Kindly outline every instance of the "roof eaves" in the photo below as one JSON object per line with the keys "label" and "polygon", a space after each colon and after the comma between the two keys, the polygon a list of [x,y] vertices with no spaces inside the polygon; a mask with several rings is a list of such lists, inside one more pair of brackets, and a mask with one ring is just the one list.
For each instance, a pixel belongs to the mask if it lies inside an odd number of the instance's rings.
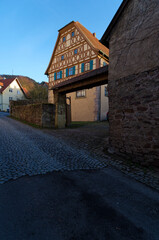
{"label": "roof eaves", "polygon": [[52,55],[50,59],[50,61],[48,66],[45,72],[45,75],[48,75],[48,71],[52,62],[53,57],[57,46],[57,44],[59,40],[60,33],[59,33],[56,41]]}
{"label": "roof eaves", "polygon": [[19,85],[22,91],[26,98],[27,98],[27,96],[18,78],[17,76],[15,79]]}

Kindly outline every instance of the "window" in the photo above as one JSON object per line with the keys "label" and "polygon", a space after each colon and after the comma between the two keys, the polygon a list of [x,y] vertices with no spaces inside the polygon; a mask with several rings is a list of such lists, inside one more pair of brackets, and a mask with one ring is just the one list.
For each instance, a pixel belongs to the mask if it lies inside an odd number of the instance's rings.
{"label": "window", "polygon": [[85,71],[91,70],[90,69],[90,63],[85,63],[85,64],[84,68],[85,66]]}
{"label": "window", "polygon": [[103,66],[106,66],[107,65],[106,62],[103,62]]}
{"label": "window", "polygon": [[73,33],[72,31],[71,36],[74,37],[74,32]]}
{"label": "window", "polygon": [[78,50],[76,48],[74,51],[74,54],[77,54]]}
{"label": "window", "polygon": [[61,79],[62,77],[62,71],[58,72],[57,71],[56,77],[57,79]]}
{"label": "window", "polygon": [[66,37],[63,37],[63,42],[65,42],[66,41]]}
{"label": "window", "polygon": [[80,97],[85,97],[86,95],[86,94],[85,90],[81,90],[76,92],[76,96],[77,98]]}
{"label": "window", "polygon": [[104,91],[105,98],[106,97],[108,97],[108,86],[105,86]]}
{"label": "window", "polygon": [[68,69],[66,69],[66,77],[70,76],[75,75],[75,66],[72,67]]}
{"label": "window", "polygon": [[9,92],[13,92],[13,89],[11,88],[10,87]]}
{"label": "window", "polygon": [[90,61],[86,63],[82,63],[81,66],[81,73],[82,73],[89,70],[93,70],[93,60],[90,60]]}
{"label": "window", "polygon": [[9,97],[9,101],[12,100],[12,97]]}
{"label": "window", "polygon": [[71,68],[69,68],[69,76],[73,75],[73,67]]}
{"label": "window", "polygon": [[61,60],[64,60],[64,55],[62,55],[61,58]]}
{"label": "window", "polygon": [[19,95],[20,94],[20,90],[17,90],[17,94]]}

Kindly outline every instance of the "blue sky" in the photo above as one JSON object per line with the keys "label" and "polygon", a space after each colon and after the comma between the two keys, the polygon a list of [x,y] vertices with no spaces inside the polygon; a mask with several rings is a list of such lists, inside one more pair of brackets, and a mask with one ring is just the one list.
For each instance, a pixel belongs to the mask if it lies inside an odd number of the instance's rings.
{"label": "blue sky", "polygon": [[28,76],[39,82],[48,80],[44,73],[49,63],[58,34],[58,30],[73,20],[79,22],[92,32],[96,32],[97,39],[100,39],[123,0],[82,0],[78,1],[68,0],[54,1],[56,0],[0,0],[0,57],[0,74],[11,74]]}

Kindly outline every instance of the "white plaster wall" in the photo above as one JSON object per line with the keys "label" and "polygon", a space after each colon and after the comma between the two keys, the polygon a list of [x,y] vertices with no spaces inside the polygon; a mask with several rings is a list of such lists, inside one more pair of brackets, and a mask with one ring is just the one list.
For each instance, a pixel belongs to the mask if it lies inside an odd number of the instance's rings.
{"label": "white plaster wall", "polygon": [[[4,91],[2,95],[2,98],[4,99],[1,100],[2,108],[1,110],[6,111],[9,109],[9,97],[12,97],[12,100],[19,100],[26,99],[25,96],[16,80],[14,80]],[[9,92],[10,87],[12,90],[12,92]],[[18,93],[17,91],[19,91],[19,95]]]}
{"label": "white plaster wall", "polygon": [[0,110],[2,110],[2,94],[0,94]]}

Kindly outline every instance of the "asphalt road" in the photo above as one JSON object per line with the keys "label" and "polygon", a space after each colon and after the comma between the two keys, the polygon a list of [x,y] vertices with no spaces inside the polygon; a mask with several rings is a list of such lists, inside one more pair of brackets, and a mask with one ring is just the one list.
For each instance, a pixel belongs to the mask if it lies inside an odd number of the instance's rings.
{"label": "asphalt road", "polygon": [[[0,240],[84,240],[151,240],[159,240],[159,193],[132,179],[112,168],[99,166],[100,160],[91,158],[86,152],[81,152],[80,158],[84,157],[86,169],[73,168],[68,171],[67,169],[50,170],[49,173],[30,176],[22,176],[28,175],[26,170],[33,164],[25,164],[23,175],[16,175],[16,179],[11,178],[0,184]],[[75,164],[77,161],[78,149],[74,149],[64,143],[65,153],[56,152],[56,158],[53,157],[55,148],[52,149],[52,155],[41,147],[42,140],[47,142],[46,146],[51,139],[58,148],[58,142],[55,137],[51,136],[47,136],[40,130],[29,127],[13,120],[4,117],[0,117],[0,146],[2,146],[2,141],[6,143],[0,149],[3,153],[7,147],[7,135],[10,135],[8,145],[12,145],[12,139],[16,137],[15,141],[19,146],[16,150],[18,164],[21,170],[21,166],[18,160],[18,151],[21,146],[20,139],[23,144],[23,152],[25,161],[33,160],[33,158],[26,158],[27,152],[32,148],[37,149],[33,152],[34,158],[38,148],[43,157],[50,156],[52,161],[57,160],[62,163],[71,158],[72,165],[75,155]],[[17,164],[15,158],[10,166],[12,172],[11,177],[14,175],[13,166]],[[8,160],[4,156],[0,155],[0,161]],[[71,151],[72,156],[68,158],[67,151]],[[43,165],[43,161],[40,161],[38,166]],[[39,136],[40,145],[38,145],[38,138]],[[93,164],[89,169],[88,164]],[[6,168],[9,170],[3,172],[8,173],[10,168]],[[12,158],[10,156],[9,165]],[[95,162],[98,168],[95,168]],[[69,164],[64,165],[69,167]]]}

